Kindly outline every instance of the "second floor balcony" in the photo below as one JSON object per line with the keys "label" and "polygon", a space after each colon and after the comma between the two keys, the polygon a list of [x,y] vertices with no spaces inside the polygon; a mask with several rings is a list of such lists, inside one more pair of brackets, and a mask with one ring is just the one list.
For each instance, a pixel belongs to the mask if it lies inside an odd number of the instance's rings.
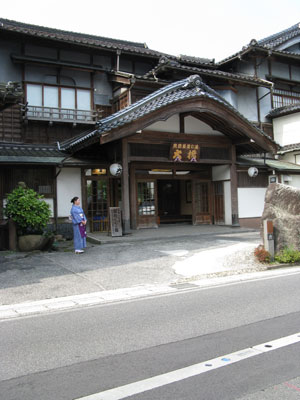
{"label": "second floor balcony", "polygon": [[77,124],[95,124],[96,121],[101,118],[101,113],[94,110],[87,110],[73,109],[52,107],[27,105],[23,108],[24,116],[24,120],[35,120],[53,122],[63,122]]}

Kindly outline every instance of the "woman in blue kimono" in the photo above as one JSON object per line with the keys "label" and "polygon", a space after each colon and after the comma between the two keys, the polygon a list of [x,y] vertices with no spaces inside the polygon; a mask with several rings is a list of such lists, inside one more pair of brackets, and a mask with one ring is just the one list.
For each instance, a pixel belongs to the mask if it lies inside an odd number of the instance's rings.
{"label": "woman in blue kimono", "polygon": [[83,210],[80,206],[80,200],[78,197],[74,197],[71,201],[71,203],[73,203],[71,210],[71,215],[73,227],[74,240],[74,244],[75,254],[79,254],[84,253],[84,250],[83,250],[86,246],[86,224],[87,220]]}

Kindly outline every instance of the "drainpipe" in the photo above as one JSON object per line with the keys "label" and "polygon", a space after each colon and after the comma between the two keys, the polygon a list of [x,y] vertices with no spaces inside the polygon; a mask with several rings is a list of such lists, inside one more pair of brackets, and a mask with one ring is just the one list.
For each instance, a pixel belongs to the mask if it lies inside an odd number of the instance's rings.
{"label": "drainpipe", "polygon": [[133,76],[131,79],[131,84],[128,89],[128,105],[130,106],[132,103],[131,89],[132,89],[136,81],[136,80]]}
{"label": "drainpipe", "polygon": [[117,63],[116,70],[119,71],[120,69],[120,60],[121,50],[117,50],[116,55],[117,53]]}

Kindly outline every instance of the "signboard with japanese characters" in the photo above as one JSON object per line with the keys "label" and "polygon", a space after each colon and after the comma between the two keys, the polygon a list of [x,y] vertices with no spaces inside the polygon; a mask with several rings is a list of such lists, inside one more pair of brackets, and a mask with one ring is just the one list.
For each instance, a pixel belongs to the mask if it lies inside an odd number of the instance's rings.
{"label": "signboard with japanese characters", "polygon": [[111,236],[122,236],[122,228],[121,209],[118,207],[111,207],[109,208],[110,216],[110,222],[111,232]]}
{"label": "signboard with japanese characters", "polygon": [[200,158],[200,147],[198,144],[180,143],[173,143],[171,146],[170,155],[170,159],[175,162],[198,162]]}

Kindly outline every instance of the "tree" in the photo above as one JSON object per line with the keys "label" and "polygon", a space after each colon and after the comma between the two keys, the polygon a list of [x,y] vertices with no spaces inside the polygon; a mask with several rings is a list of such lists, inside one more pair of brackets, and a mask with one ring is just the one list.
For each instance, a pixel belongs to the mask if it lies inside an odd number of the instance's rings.
{"label": "tree", "polygon": [[38,233],[42,233],[48,222],[51,214],[49,204],[44,201],[42,195],[40,195],[33,190],[25,187],[19,186],[13,190],[10,194],[7,195],[7,202],[4,211],[6,216],[16,222],[19,234]]}

